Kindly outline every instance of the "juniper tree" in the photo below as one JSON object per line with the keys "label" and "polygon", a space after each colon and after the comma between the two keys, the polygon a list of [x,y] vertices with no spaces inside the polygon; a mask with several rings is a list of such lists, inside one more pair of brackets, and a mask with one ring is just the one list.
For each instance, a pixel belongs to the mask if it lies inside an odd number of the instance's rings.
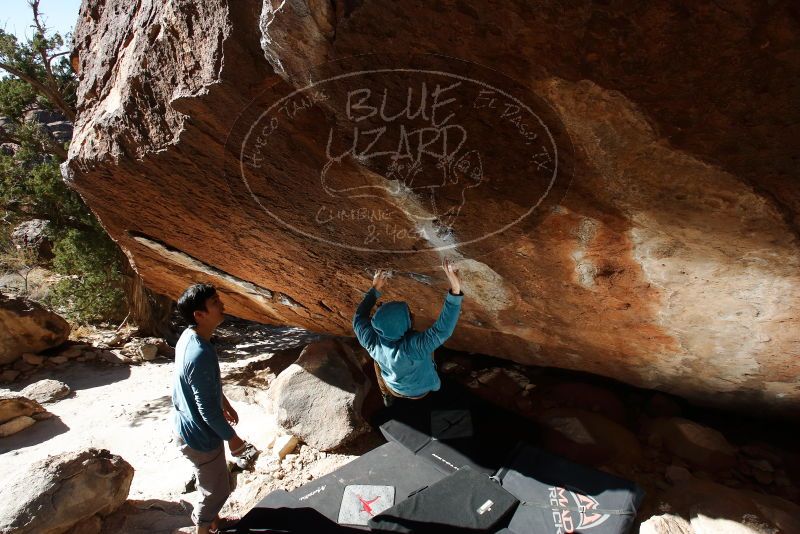
{"label": "juniper tree", "polygon": [[145,334],[163,334],[166,329],[172,302],[147,290],[125,256],[107,234],[78,194],[66,186],[61,177],[59,165],[67,159],[68,143],[62,143],[47,126],[31,118],[31,112],[42,110],[58,113],[71,123],[75,121],[78,79],[69,60],[71,35],[63,36],[48,29],[38,0],[29,0],[32,16],[32,37],[21,40],[0,28],[0,68],[8,75],[0,80],[0,146],[0,182],[0,216],[7,227],[26,218],[39,218],[51,221],[54,245],[53,268],[66,277],[54,288],[53,295],[57,302],[66,303],[78,320],[92,321],[102,319],[113,320],[125,315]]}

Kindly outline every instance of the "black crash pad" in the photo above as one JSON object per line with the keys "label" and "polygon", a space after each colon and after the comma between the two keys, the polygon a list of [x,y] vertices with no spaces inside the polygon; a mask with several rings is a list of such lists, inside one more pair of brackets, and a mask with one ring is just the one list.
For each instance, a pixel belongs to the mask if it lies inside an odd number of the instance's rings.
{"label": "black crash pad", "polygon": [[494,532],[501,522],[517,505],[519,501],[496,482],[485,475],[466,467],[457,471],[371,519],[368,524],[376,532],[400,532],[408,534],[422,532]]}
{"label": "black crash pad", "polygon": [[[267,530],[256,530],[267,525],[278,525],[283,516],[291,518],[299,514],[292,514],[287,510],[314,510],[320,516],[314,524],[315,528],[325,528],[324,532],[351,532],[369,530],[365,527],[349,527],[340,529],[337,525],[342,499],[346,486],[360,484],[394,486],[396,503],[444,478],[444,474],[400,445],[389,442],[367,453],[329,474],[306,484],[288,493],[282,490],[275,491],[269,494],[244,516],[236,527],[225,532],[271,532]],[[284,532],[308,532],[298,529]]]}
{"label": "black crash pad", "polygon": [[[393,407],[380,413],[380,420],[372,421],[389,441],[337,470],[291,492],[279,491],[270,493],[233,528],[223,531],[229,533],[285,532],[292,533],[360,532],[371,529],[366,526],[343,526],[337,524],[345,488],[349,485],[387,485],[395,488],[395,508],[404,508],[410,496],[415,503],[424,500],[432,503],[430,490],[448,475],[464,476],[467,471],[485,478],[493,474],[503,488],[521,502],[516,509],[485,532],[523,534],[574,530],[602,534],[624,534],[630,528],[645,493],[633,483],[542,451],[523,442],[535,442],[534,427],[530,422],[493,406],[450,384],[443,384],[443,389],[420,400],[397,399]],[[444,532],[442,524],[430,523],[419,517],[414,522],[414,532]],[[462,528],[463,532],[476,532],[480,530]],[[414,500],[414,494],[429,494]]]}
{"label": "black crash pad", "polygon": [[526,534],[532,532],[590,532],[594,534],[615,534],[628,532],[644,497],[644,491],[635,483],[565,459],[541,450],[527,444],[520,444],[513,452],[497,475],[503,487],[521,501],[509,525],[510,530],[518,534]]}
{"label": "black crash pad", "polygon": [[388,441],[394,441],[429,462],[444,474],[451,474],[464,465],[488,475],[494,474],[502,466],[502,462],[520,440],[529,441],[535,438],[534,425],[520,417],[491,404],[471,394],[458,385],[445,382],[441,390],[419,400],[410,401],[398,400],[393,408],[385,412],[386,420],[378,427]]}

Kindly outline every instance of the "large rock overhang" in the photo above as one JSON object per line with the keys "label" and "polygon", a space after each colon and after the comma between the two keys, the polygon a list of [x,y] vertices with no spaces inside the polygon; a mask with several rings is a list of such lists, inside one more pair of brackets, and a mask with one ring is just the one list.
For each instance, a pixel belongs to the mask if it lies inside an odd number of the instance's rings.
{"label": "large rock overhang", "polygon": [[[261,2],[245,0],[138,2],[133,10],[122,0],[84,1],[76,34],[75,64],[80,68],[79,113],[65,174],[130,257],[149,288],[176,298],[191,281],[213,281],[221,290],[230,314],[349,336],[351,316],[376,266],[395,270],[386,298],[408,300],[421,328],[435,320],[447,285],[437,266],[444,255],[460,261],[466,296],[460,324],[447,346],[533,364],[587,371],[719,406],[795,414],[800,401],[798,236],[800,205],[796,158],[800,136],[798,17],[788,3],[767,8],[752,0],[723,11],[711,1],[684,7],[658,2],[629,11],[587,2],[560,3],[402,2]],[[353,138],[353,125],[379,127],[363,108],[346,108],[347,92],[366,87],[379,97],[381,84],[398,89],[388,102],[399,110],[409,83],[445,87],[444,78],[404,77],[390,70],[402,65],[480,80],[532,106],[560,151],[558,184],[522,223],[509,225],[542,197],[543,179],[524,181],[533,171],[520,169],[524,143],[509,133],[509,121],[475,112],[466,123],[472,144],[436,172],[451,172],[442,184],[470,185],[438,190],[408,187],[410,174],[391,174],[383,161],[347,156],[332,163],[325,141],[333,131],[343,147]],[[325,99],[306,89],[330,74],[363,70],[365,65],[381,66],[382,79],[363,78],[365,86],[329,85]],[[287,118],[276,135],[269,135],[269,110]],[[475,164],[468,152],[479,153],[482,175],[469,175]],[[470,92],[452,92],[465,103]],[[377,52],[376,60],[353,59]],[[340,195],[353,189],[369,195]],[[296,107],[273,108],[279,101]]]}

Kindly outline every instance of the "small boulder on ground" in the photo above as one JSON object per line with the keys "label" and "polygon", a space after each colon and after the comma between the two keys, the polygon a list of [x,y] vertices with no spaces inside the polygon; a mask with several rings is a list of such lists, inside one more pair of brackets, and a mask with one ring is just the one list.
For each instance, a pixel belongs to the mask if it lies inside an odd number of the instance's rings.
{"label": "small boulder on ground", "polygon": [[537,421],[548,429],[543,436],[546,449],[558,454],[562,455],[574,461],[596,465],[623,463],[636,464],[642,457],[642,450],[636,437],[630,430],[598,413],[570,408],[558,408],[544,411],[537,416]]}
{"label": "small boulder on ground", "polygon": [[645,411],[652,417],[676,417],[681,415],[681,410],[680,406],[676,400],[669,396],[659,392],[652,395],[645,405]]}
{"label": "small boulder on ground", "polygon": [[67,321],[36,303],[24,298],[0,294],[0,337],[3,341],[0,345],[0,364],[11,363],[21,357],[23,353],[37,353],[49,348],[56,347],[66,340],[70,331],[70,327]]}
{"label": "small boulder on ground", "polygon": [[476,394],[485,399],[504,407],[508,407],[512,406],[516,396],[525,388],[520,385],[515,376],[508,373],[502,368],[496,367],[494,368],[486,369],[477,374],[475,378],[482,387],[476,388]]}
{"label": "small boulder on ground", "polygon": [[0,439],[17,433],[33,425],[36,421],[50,417],[53,415],[46,411],[37,401],[29,399],[18,394],[6,391],[0,392]]}
{"label": "small boulder on ground", "polygon": [[82,355],[83,351],[82,347],[78,346],[71,346],[60,352],[58,356],[63,358],[70,359],[76,358]]}
{"label": "small boulder on ground", "polygon": [[280,374],[273,382],[270,388],[270,398],[276,413],[278,423],[291,434],[318,450],[328,451],[346,443],[367,431],[368,426],[361,416],[362,405],[371,384],[362,371],[362,363],[350,347],[336,340],[326,340],[307,345],[297,360]]}
{"label": "small boulder on ground", "polygon": [[48,234],[50,224],[49,221],[41,219],[33,219],[24,222],[15,227],[11,234],[12,243],[18,247],[32,249],[41,259],[50,259],[53,257],[52,248],[52,243]]}
{"label": "small boulder on ground", "polygon": [[129,358],[135,361],[150,361],[154,360],[160,355],[165,357],[174,358],[174,350],[163,339],[151,337],[149,338],[135,338],[125,344],[122,349],[122,353]]}
{"label": "small boulder on ground", "polygon": [[31,384],[20,391],[20,394],[28,398],[36,401],[40,403],[46,403],[61,399],[69,395],[72,391],[67,384],[56,380],[48,379],[44,379]]}
{"label": "small boulder on ground", "polygon": [[30,365],[41,365],[44,361],[44,357],[40,355],[29,353],[24,353],[22,356],[24,362]]}
{"label": "small boulder on ground", "polygon": [[628,416],[626,407],[616,394],[609,389],[591,384],[579,382],[566,382],[553,384],[536,391],[533,396],[535,401],[546,407],[573,408],[589,412],[596,412],[622,425],[627,424]]}
{"label": "small boulder on ground", "polygon": [[0,373],[0,381],[5,383],[12,382],[21,374],[20,370],[12,369],[6,369]]}
{"label": "small boulder on ground", "polygon": [[296,436],[288,435],[282,435],[276,439],[273,449],[277,457],[282,460],[288,454],[295,450],[299,442]]}
{"label": "small boulder on ground", "polygon": [[140,356],[142,360],[147,361],[151,361],[155,359],[158,355],[158,347],[154,345],[142,345],[138,352],[138,356]]}
{"label": "small boulder on ground", "polygon": [[155,346],[157,349],[157,355],[170,359],[174,359],[175,355],[174,347],[169,346],[165,339],[154,337],[141,338],[146,344]]}
{"label": "small boulder on ground", "polygon": [[800,506],[784,499],[774,496],[745,490],[733,489],[711,481],[690,477],[659,496],[659,500],[669,504],[671,515],[680,517],[684,520],[654,521],[644,528],[650,520],[642,524],[641,532],[654,533],[682,533],[686,530],[657,530],[649,528],[657,523],[663,523],[659,526],[681,527],[685,529],[687,521],[691,528],[688,532],[695,534],[765,534],[798,532],[797,519],[800,515]]}
{"label": "small boulder on ground", "polygon": [[96,515],[103,517],[113,512],[127,499],[134,472],[133,467],[120,457],[105,450],[90,449],[85,451],[67,453],[49,458],[33,465],[28,469],[20,472],[11,480],[5,482],[0,489],[0,532],[13,532],[17,534],[53,534],[65,532],[77,524]]}
{"label": "small boulder on ground", "polygon": [[668,418],[657,418],[650,422],[647,429],[651,445],[663,447],[667,451],[682,459],[696,467],[706,471],[721,471],[732,467],[736,462],[736,450],[720,432],[686,419],[675,417]]}
{"label": "small boulder on ground", "polygon": [[121,351],[116,349],[109,350],[103,350],[99,352],[99,357],[103,360],[109,363],[119,365],[132,363],[133,360],[123,355]]}
{"label": "small boulder on ground", "polygon": [[19,416],[4,423],[0,424],[0,438],[4,438],[17,433],[31,426],[36,423],[36,420],[28,416]]}
{"label": "small boulder on ground", "polygon": [[662,515],[654,516],[641,524],[639,530],[639,534],[695,534],[691,526],[687,520],[680,516],[671,514],[666,514]]}
{"label": "small boulder on ground", "polygon": [[47,411],[37,402],[19,394],[6,391],[0,392],[0,424],[4,423],[20,416],[35,416],[35,415],[44,413]]}
{"label": "small boulder on ground", "polygon": [[103,526],[101,517],[97,515],[92,516],[82,520],[72,527],[68,534],[100,534]]}

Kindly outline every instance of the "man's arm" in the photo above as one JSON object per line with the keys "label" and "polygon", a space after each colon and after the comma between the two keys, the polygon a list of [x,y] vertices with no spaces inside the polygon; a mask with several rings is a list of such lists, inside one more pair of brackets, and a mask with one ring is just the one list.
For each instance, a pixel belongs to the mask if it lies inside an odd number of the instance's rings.
{"label": "man's arm", "polygon": [[222,396],[223,410],[223,414],[226,420],[229,424],[234,425],[238,424],[239,420],[238,414],[224,394]]}

